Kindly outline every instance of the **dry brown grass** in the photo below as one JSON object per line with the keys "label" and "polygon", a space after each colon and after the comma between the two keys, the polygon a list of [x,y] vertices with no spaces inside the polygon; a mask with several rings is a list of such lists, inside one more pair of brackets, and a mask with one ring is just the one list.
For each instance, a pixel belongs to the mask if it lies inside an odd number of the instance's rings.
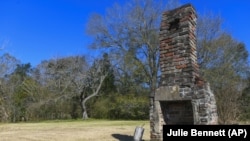
{"label": "dry brown grass", "polygon": [[144,129],[143,140],[149,140],[149,121],[116,121],[94,120],[81,121],[54,121],[35,123],[27,123],[5,124],[0,124],[0,141],[128,141],[133,140],[133,136],[136,126],[140,126],[144,124]]}

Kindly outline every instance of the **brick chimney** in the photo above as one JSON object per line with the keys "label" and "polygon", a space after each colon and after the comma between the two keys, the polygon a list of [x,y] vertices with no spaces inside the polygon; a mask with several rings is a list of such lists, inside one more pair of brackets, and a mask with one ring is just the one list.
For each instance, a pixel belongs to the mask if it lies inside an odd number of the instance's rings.
{"label": "brick chimney", "polygon": [[199,67],[197,63],[196,40],[196,22],[197,16],[194,8],[191,4],[187,4],[170,11],[167,11],[162,14],[162,18],[160,30],[160,60],[161,78],[159,86],[155,92],[153,109],[150,114],[151,140],[158,141],[162,141],[162,135],[163,125],[192,124],[197,125],[206,124],[204,125],[215,124],[218,122],[216,102],[214,95],[211,90],[209,83],[203,80],[199,75]]}
{"label": "brick chimney", "polygon": [[163,13],[160,31],[160,57],[161,79],[161,86],[168,85],[168,86],[179,85],[191,86],[195,83],[195,78],[199,77],[198,71],[196,45],[196,37],[195,33],[196,25],[196,21],[197,17],[194,9],[189,3],[179,8]]}

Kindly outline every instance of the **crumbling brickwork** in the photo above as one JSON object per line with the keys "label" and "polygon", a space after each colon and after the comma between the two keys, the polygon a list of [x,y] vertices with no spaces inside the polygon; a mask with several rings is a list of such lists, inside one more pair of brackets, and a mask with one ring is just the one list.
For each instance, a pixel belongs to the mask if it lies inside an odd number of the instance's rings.
{"label": "crumbling brickwork", "polygon": [[189,5],[185,5],[185,6],[178,8],[174,10],[163,13],[160,31],[160,56],[161,78],[161,86],[166,85],[170,86],[177,85],[182,85],[191,86],[195,83],[195,78],[198,78],[198,69],[196,51],[196,40],[195,35],[196,19],[196,15],[193,7]]}
{"label": "crumbling brickwork", "polygon": [[213,124],[217,124],[217,114],[216,101],[208,83],[203,80],[199,75],[199,67],[197,63],[196,40],[196,36],[195,32],[196,28],[196,22],[197,16],[194,8],[191,4],[187,4],[173,10],[162,13],[162,20],[160,30],[160,63],[161,75],[160,86],[155,92],[153,109],[150,114],[151,140],[162,140],[162,133],[163,125],[174,124],[206,124],[204,125]]}

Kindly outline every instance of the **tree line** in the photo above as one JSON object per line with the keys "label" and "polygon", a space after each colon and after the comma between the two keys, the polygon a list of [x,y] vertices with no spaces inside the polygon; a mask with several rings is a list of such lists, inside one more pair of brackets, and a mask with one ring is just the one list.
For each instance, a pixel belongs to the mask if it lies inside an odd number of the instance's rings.
{"label": "tree line", "polygon": [[[94,39],[89,48],[100,51],[101,57],[97,57],[90,61],[87,56],[71,56],[46,60],[42,61],[38,66],[32,67],[29,63],[23,64],[14,57],[9,54],[2,55],[0,59],[0,119],[3,121],[16,122],[26,120],[71,119],[83,118],[128,119],[149,119],[149,110],[152,110],[153,102],[152,96],[154,91],[158,86],[160,73],[159,68],[159,34],[161,15],[164,11],[174,8],[181,5],[176,1],[144,0],[132,0],[122,5],[116,4],[107,10],[105,14],[100,14],[96,13],[91,15],[87,24],[86,33]],[[249,103],[250,98],[249,93],[249,73],[248,52],[244,43],[237,40],[228,32],[222,28],[223,24],[221,17],[214,14],[205,13],[204,15],[198,14],[196,35],[197,41],[197,51],[198,61],[200,68],[200,73],[210,84],[212,89],[215,93],[220,123],[230,123],[240,120],[245,120],[249,119],[250,112]]]}
{"label": "tree line", "polygon": [[[12,56],[7,53],[0,57],[3,74],[1,78],[0,101],[1,109],[0,116],[2,121],[19,122],[17,121],[36,120],[63,119],[75,119],[80,118],[87,119],[89,116],[93,118],[105,118],[114,119],[118,118],[127,119],[145,119],[148,112],[147,105],[148,102],[145,96],[147,90],[136,91],[136,88],[132,88],[121,84],[115,81],[115,72],[109,60],[108,54],[104,54],[102,58],[96,59],[90,64],[84,56],[72,56],[47,60],[41,62],[38,66],[33,68],[29,63],[25,64],[21,64]],[[7,68],[4,71],[3,68]],[[118,92],[118,88],[121,90]]]}

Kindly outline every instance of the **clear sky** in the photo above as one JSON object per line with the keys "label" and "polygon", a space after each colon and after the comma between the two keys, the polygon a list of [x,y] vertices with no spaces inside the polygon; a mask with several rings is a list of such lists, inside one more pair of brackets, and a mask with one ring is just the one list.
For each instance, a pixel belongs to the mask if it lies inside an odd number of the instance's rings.
{"label": "clear sky", "polygon": [[[104,13],[107,8],[112,6],[115,2],[122,3],[127,0],[0,0],[0,48],[4,48],[0,52],[0,54],[7,52],[19,59],[23,63],[30,63],[34,66],[38,64],[43,60],[47,60],[52,58],[79,54],[90,54],[90,50],[87,49],[88,44],[91,42],[89,37],[85,35],[84,31],[85,29],[85,25],[91,13],[95,12]],[[250,1],[248,0],[189,0],[180,0],[181,4],[192,3],[199,14],[209,10],[215,14],[220,14],[224,20],[225,28],[238,40],[245,43],[250,52]]]}

